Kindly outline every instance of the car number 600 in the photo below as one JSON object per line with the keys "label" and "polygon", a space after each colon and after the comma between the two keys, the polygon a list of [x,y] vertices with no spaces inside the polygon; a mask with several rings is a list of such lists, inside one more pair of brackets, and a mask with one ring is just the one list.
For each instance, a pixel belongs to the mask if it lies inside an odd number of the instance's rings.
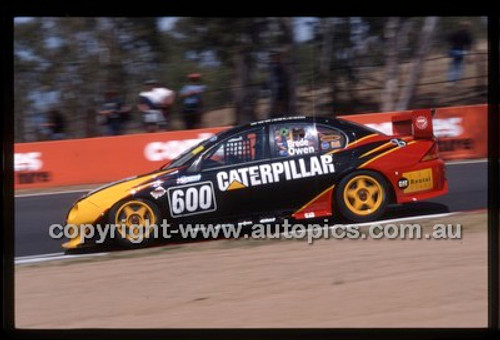
{"label": "car number 600", "polygon": [[171,215],[175,217],[178,216],[182,216],[205,213],[216,210],[213,186],[211,182],[204,182],[202,183],[193,184],[175,187],[169,189],[169,199]]}

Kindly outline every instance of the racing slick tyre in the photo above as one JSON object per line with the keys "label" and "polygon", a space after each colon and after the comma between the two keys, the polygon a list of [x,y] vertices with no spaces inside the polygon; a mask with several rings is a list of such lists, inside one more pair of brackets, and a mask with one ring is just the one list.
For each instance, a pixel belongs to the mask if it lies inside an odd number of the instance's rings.
{"label": "racing slick tyre", "polygon": [[357,171],[345,177],[341,180],[335,193],[335,201],[339,213],[345,218],[353,222],[365,222],[374,220],[380,217],[384,212],[389,201],[390,189],[386,179],[381,175],[375,172],[363,170]]}
{"label": "racing slick tyre", "polygon": [[154,230],[152,226],[161,223],[161,214],[159,209],[156,204],[148,200],[142,199],[129,199],[118,203],[110,210],[109,217],[109,223],[117,225],[116,234],[117,241],[120,245],[127,248],[137,248],[145,246],[151,241]]}

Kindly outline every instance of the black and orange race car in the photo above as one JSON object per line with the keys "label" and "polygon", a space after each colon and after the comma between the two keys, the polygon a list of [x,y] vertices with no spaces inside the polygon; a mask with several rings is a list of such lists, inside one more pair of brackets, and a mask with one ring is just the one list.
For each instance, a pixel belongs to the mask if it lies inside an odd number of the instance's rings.
{"label": "black and orange race car", "polygon": [[[171,224],[186,223],[232,223],[244,221],[257,222],[266,219],[290,218],[295,220],[341,216],[356,223],[374,220],[381,216],[388,205],[412,202],[446,194],[448,189],[444,163],[439,157],[436,139],[433,135],[431,110],[421,110],[393,117],[393,136],[389,136],[366,127],[338,118],[295,117],[266,120],[226,130],[198,144],[158,170],[148,174],[126,179],[88,193],[74,204],[67,216],[66,224],[92,224],[139,225],[158,224],[165,219]],[[62,246],[67,249],[79,248],[83,243],[83,235],[79,234]],[[120,242],[127,244],[127,236],[123,235]]]}

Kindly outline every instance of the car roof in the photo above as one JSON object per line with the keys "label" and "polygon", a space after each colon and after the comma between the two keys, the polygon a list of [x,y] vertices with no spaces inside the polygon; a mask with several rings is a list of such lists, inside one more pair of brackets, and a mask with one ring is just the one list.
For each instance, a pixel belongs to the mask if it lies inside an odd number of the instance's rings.
{"label": "car roof", "polygon": [[240,133],[252,128],[268,126],[272,124],[288,122],[291,123],[310,123],[323,124],[335,128],[337,128],[345,132],[348,130],[358,134],[365,135],[363,134],[373,133],[373,131],[367,127],[359,124],[354,123],[344,119],[335,117],[323,117],[301,116],[290,116],[288,117],[282,117],[262,120],[234,127],[224,131],[218,134],[219,140],[231,137],[232,135]]}
{"label": "car roof", "polygon": [[288,117],[283,117],[267,119],[249,123],[244,125],[238,126],[231,129],[231,133],[235,133],[243,131],[249,128],[252,128],[260,126],[266,126],[277,123],[316,123],[328,125],[342,129],[348,127],[352,127],[349,122],[340,118],[340,119],[333,117],[323,117],[301,116],[292,116]]}

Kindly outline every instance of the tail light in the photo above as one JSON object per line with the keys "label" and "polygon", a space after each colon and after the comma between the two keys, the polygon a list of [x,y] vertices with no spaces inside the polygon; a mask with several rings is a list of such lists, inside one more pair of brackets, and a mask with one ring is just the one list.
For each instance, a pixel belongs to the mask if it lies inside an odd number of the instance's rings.
{"label": "tail light", "polygon": [[438,146],[437,142],[434,142],[432,146],[424,156],[421,160],[421,161],[425,161],[434,160],[439,158],[438,147]]}

